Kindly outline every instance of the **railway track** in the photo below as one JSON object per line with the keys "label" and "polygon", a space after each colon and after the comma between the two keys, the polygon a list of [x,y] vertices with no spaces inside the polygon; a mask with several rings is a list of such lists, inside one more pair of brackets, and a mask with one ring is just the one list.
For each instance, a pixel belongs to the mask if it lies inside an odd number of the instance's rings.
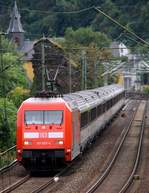
{"label": "railway track", "polygon": [[[138,166],[140,155],[143,136],[144,128],[145,110],[146,108],[145,101],[142,101],[138,107],[137,111],[134,114],[133,118],[125,132],[121,138],[119,145],[109,164],[108,164],[106,168],[101,176],[98,176],[97,180],[85,191],[86,193],[101,192],[99,193],[106,192],[111,193],[115,192],[120,193],[125,193],[127,189],[131,183],[134,177],[135,172]],[[126,169],[127,176],[126,178],[126,175],[120,175],[122,171],[122,170],[119,169],[123,167]],[[131,160],[131,164],[130,163],[129,164],[131,157],[124,157],[130,155],[133,154],[133,156],[132,160],[135,158],[134,164]],[[127,161],[124,166],[123,160]],[[128,146],[132,146],[129,150],[128,150]],[[125,179],[119,180],[121,177]],[[128,163],[128,167],[127,168],[126,163]],[[130,170],[130,165],[131,165],[131,169]],[[129,171],[128,173],[128,169],[129,167]],[[127,150],[128,152],[126,153]]]}
{"label": "railway track", "polygon": [[[22,193],[26,192],[28,193],[28,192],[32,193],[41,192],[45,192],[45,191],[48,187],[48,191],[50,187],[51,190],[53,188],[50,186],[53,186],[59,183],[54,183],[54,180],[56,176],[48,178],[45,178],[41,177],[43,178],[38,177],[40,178],[26,177],[23,183],[23,179],[18,181],[18,183],[15,183],[13,187],[13,185],[9,187],[9,188],[4,191],[7,192],[13,192],[17,193],[17,192],[21,193],[22,191]],[[128,108],[129,105],[128,105],[124,108]]]}
{"label": "railway track", "polygon": [[0,175],[1,175],[11,169],[18,164],[17,161],[18,160],[15,160],[13,161],[9,164],[8,165],[1,168],[0,171]]}
{"label": "railway track", "polygon": [[54,183],[54,182],[58,182],[57,181],[61,176],[67,172],[72,165],[73,164],[70,164],[60,172],[50,179],[45,183],[43,184],[39,187],[31,192],[32,193],[39,193],[43,191],[45,191],[45,188],[46,190],[49,186],[50,185]]}
{"label": "railway track", "polygon": [[16,160],[15,159],[16,155],[15,151],[16,153],[16,145],[15,145],[10,148],[6,150],[5,151],[0,153],[0,174],[4,171],[8,169],[9,168],[10,168],[15,164]]}
{"label": "railway track", "polygon": [[[141,156],[140,160],[139,165],[136,172],[135,171],[135,176],[136,176],[132,183],[130,187],[129,187],[127,192],[136,193],[147,193],[149,188],[148,189],[149,180],[148,176],[149,170],[148,160],[149,152],[149,142],[148,138],[149,134],[149,117],[148,119],[149,111],[149,101],[148,101],[146,113],[145,126],[144,131],[143,142],[141,150]],[[137,177],[137,181],[136,179]]]}
{"label": "railway track", "polygon": [[[21,183],[21,179],[23,179],[26,174],[25,169],[24,171],[23,167],[18,164],[17,160],[15,160],[15,152],[16,146],[14,146],[1,153],[0,154],[1,167],[2,166],[0,169],[0,192],[7,192],[8,190],[7,188],[12,186],[12,187],[20,181]],[[15,174],[18,173],[18,175]]]}
{"label": "railway track", "polygon": [[72,164],[70,164],[66,167],[60,172],[53,177],[31,177],[30,175],[26,175],[25,177],[8,187],[2,191],[0,193],[6,193],[10,192],[19,193],[25,193],[23,192],[30,193],[39,193],[43,191],[50,186],[56,182],[59,178],[60,177],[67,172],[69,168],[70,168]]}
{"label": "railway track", "polygon": [[26,181],[27,179],[28,181],[29,176],[23,167],[19,165],[17,161],[15,161],[8,167],[6,167],[1,170],[0,177],[0,193],[9,192],[15,188],[16,186],[20,185]]}

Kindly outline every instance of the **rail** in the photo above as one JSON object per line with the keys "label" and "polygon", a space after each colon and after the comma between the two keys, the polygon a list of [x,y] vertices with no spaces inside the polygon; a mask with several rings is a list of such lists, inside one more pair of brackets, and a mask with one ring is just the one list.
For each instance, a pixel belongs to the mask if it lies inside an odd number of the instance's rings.
{"label": "rail", "polygon": [[15,162],[16,154],[16,145],[13,146],[5,151],[0,153],[0,173],[4,168],[8,167]]}
{"label": "rail", "polygon": [[145,127],[144,128],[145,124],[145,116],[146,118],[145,114],[146,115],[147,106],[146,104],[145,109],[143,116],[143,119],[141,125],[141,130],[139,140],[138,146],[136,159],[134,165],[133,169],[128,179],[123,186],[119,192],[120,193],[124,193],[126,192],[133,181],[133,179],[139,164],[141,153],[142,144],[143,140],[144,129]]}
{"label": "rail", "polygon": [[89,188],[88,189],[86,192],[87,193],[94,193],[99,186],[101,185],[104,180],[108,175],[112,168],[118,156],[124,142],[126,138],[131,127],[134,120],[136,114],[138,110],[138,108],[135,109],[137,109],[134,113],[132,118],[125,132],[121,137],[119,144],[115,153],[113,156],[113,157],[109,164],[106,168],[102,175],[98,177],[98,178],[94,184]]}
{"label": "rail", "polygon": [[48,187],[50,187],[48,186],[54,183],[56,178],[57,178],[57,179],[63,175],[72,167],[73,163],[72,161],[72,163],[68,164],[64,169],[57,174],[51,179],[48,180],[50,181],[48,181],[36,189],[31,192],[32,193],[39,193],[46,189]]}
{"label": "rail", "polygon": [[138,100],[148,100],[149,98],[149,94],[141,92],[137,92],[127,91],[125,94],[126,98],[128,98]]}
{"label": "rail", "polygon": [[12,184],[8,187],[4,189],[1,191],[0,192],[1,193],[8,193],[14,190],[30,179],[30,175],[27,175],[24,177],[20,180],[19,180],[13,184]]}
{"label": "rail", "polygon": [[[32,181],[33,179],[36,180],[36,178],[32,177],[28,174],[26,176],[21,179],[20,179],[14,183],[11,184],[7,187],[0,191],[0,193],[6,193],[17,190],[17,188],[18,188],[22,185],[23,188],[24,186],[26,191],[27,188],[25,183],[27,182],[28,184],[32,183],[30,184],[34,183]],[[44,183],[38,187],[38,188],[34,189],[34,186],[33,187],[34,190],[31,191],[32,192],[30,193],[39,193],[43,191],[48,187],[54,183],[55,182],[55,178],[59,178],[61,176],[66,172],[68,171],[68,170],[72,165],[72,163],[67,166],[61,171],[53,177],[49,177],[49,178],[46,182],[42,182]],[[29,192],[30,192],[30,191],[27,191]]]}

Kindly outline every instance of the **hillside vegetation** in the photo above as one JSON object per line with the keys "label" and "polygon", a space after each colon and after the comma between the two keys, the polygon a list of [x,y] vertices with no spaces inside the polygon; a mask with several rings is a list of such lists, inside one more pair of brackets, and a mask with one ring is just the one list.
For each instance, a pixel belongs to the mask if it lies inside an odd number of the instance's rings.
{"label": "hillside vegetation", "polygon": [[[95,31],[99,31],[104,33],[113,39],[118,37],[124,31],[114,24],[102,15],[98,13],[93,9],[87,10],[82,12],[70,13],[62,13],[60,12],[79,10],[94,6],[98,7],[112,17],[121,23],[134,31],[144,39],[148,39],[149,29],[149,2],[146,0],[109,0],[84,0],[86,1],[78,0],[44,0],[40,1],[34,0],[31,1],[27,0],[16,1],[20,10],[25,31],[27,32],[26,36],[34,39],[40,36],[44,33],[49,36],[63,36],[66,28],[71,27],[75,30],[81,27],[86,27],[91,26]],[[1,28],[6,30],[8,26],[10,13],[10,9],[13,5],[13,0],[0,0],[0,22]],[[121,38],[125,39],[125,32]],[[130,43],[134,43],[131,40]]]}
{"label": "hillside vegetation", "polygon": [[2,45],[3,53],[1,56],[2,58],[0,64],[0,117],[0,151],[1,151],[7,147],[9,147],[13,144],[15,143],[15,138],[16,120],[16,116],[17,110],[21,103],[25,98],[29,96],[29,82],[26,77],[25,73],[22,66],[22,62],[19,59],[19,55],[15,50],[8,40],[2,38]]}

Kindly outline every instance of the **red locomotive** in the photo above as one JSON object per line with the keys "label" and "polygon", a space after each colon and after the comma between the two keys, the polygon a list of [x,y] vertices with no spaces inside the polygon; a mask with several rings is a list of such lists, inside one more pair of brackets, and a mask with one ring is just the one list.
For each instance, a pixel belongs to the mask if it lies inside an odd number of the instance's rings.
{"label": "red locomotive", "polygon": [[79,155],[90,141],[100,132],[115,114],[121,108],[124,103],[124,90],[121,86],[117,85],[112,85],[108,86],[90,90],[82,91],[70,94],[65,95],[61,98],[30,98],[23,102],[18,111],[17,118],[17,160],[26,168],[30,170],[55,170],[55,167],[62,161],[65,163],[71,161]]}

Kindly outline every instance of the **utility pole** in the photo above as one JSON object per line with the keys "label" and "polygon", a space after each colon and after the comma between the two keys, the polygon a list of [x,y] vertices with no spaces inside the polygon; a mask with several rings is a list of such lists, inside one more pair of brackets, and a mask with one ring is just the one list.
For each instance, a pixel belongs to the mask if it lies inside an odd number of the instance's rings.
{"label": "utility pole", "polygon": [[69,65],[69,93],[73,92],[72,91],[72,76],[71,78],[72,74],[72,69],[70,57],[70,53],[69,56],[69,62],[70,60]]}
{"label": "utility pole", "polygon": [[41,47],[42,49],[42,53],[41,60],[42,58],[41,64],[42,62],[42,91],[45,91],[45,42],[44,41],[45,39],[43,35]]}
{"label": "utility pole", "polygon": [[81,55],[82,61],[82,90],[86,89],[85,90],[88,88],[87,87],[87,65],[86,56],[86,52],[83,50],[81,54],[82,56]]}
{"label": "utility pole", "polygon": [[84,68],[83,55],[84,54],[82,50],[81,57],[81,62],[82,66],[81,64],[82,69],[81,72],[82,72],[81,81],[81,90],[84,90]]}
{"label": "utility pole", "polygon": [[94,85],[95,88],[98,87],[98,79],[97,81],[98,77],[97,79],[98,69],[99,61],[97,60],[94,64],[94,83],[95,87]]}

